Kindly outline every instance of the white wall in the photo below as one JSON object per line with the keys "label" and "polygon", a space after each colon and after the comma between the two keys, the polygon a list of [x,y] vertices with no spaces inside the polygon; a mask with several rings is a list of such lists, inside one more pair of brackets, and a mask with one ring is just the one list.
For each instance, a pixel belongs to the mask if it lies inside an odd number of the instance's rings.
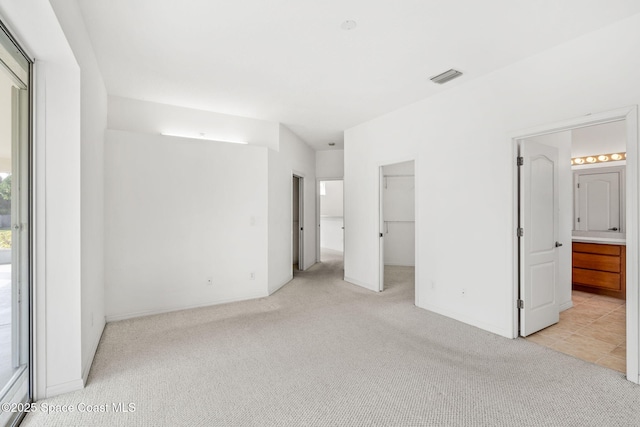
{"label": "white wall", "polygon": [[82,366],[83,378],[85,382],[105,324],[104,281],[104,211],[103,207],[104,195],[104,136],[107,118],[107,95],[103,80],[77,3],[61,0],[53,0],[52,4],[81,69],[81,228],[82,268],[81,272],[82,342]]}
{"label": "white wall", "polygon": [[[105,233],[106,300],[108,321],[153,313],[265,296],[267,292],[267,148],[120,131],[108,130],[105,148],[105,164],[108,172],[105,176]],[[212,278],[213,284],[207,285],[207,278]]]}
{"label": "white wall", "polygon": [[279,151],[268,150],[268,238],[269,294],[278,290],[292,278],[292,174],[303,176],[304,230],[304,269],[308,268],[316,262],[316,251],[315,219],[316,211],[316,173],[315,169],[316,163],[315,153],[309,146],[286,127],[280,124]]}
{"label": "white wall", "polygon": [[344,218],[343,217],[343,180],[335,180],[333,181],[321,181],[325,188],[325,194],[320,196],[320,247],[342,252],[344,250],[343,233]]}
{"label": "white wall", "polygon": [[384,265],[415,266],[415,165],[412,161],[383,166],[383,183],[382,196],[383,200],[384,240]]}
{"label": "white wall", "polygon": [[333,181],[322,181],[326,192],[324,195],[320,195],[321,201],[321,216],[343,217],[343,200],[344,196],[343,189],[343,180],[335,180]]}
{"label": "white wall", "polygon": [[558,148],[558,160],[559,164],[558,177],[559,213],[559,228],[558,239],[564,245],[558,248],[559,262],[559,275],[556,290],[556,297],[561,311],[572,307],[572,241],[573,219],[573,172],[571,167],[572,147],[572,130],[525,139],[531,141]]}
{"label": "white wall", "polygon": [[36,60],[35,124],[35,147],[34,152],[35,174],[35,240],[34,309],[36,316],[34,328],[36,346],[34,398],[38,399],[82,388],[81,273],[81,199],[80,177],[81,71],[48,0],[28,0],[17,2],[1,2],[0,14],[4,23],[23,46]]}
{"label": "white wall", "polygon": [[585,127],[573,130],[572,135],[573,140],[572,151],[572,157],[577,157],[609,153],[626,152],[626,126],[623,120],[614,122]]}
{"label": "white wall", "polygon": [[[379,281],[376,216],[371,214],[377,210],[378,165],[416,157],[416,194],[418,230],[416,275],[418,304],[422,307],[508,337],[514,336],[513,312],[514,296],[514,147],[510,135],[523,129],[640,103],[640,14],[632,17],[411,105],[345,131],[345,190],[346,234],[345,275],[350,281],[376,291]],[[617,70],[615,79],[610,78],[612,69]]]}
{"label": "white wall", "polygon": [[256,146],[263,146],[278,150],[279,143],[279,124],[274,122],[230,115],[151,102],[113,96],[109,96],[108,129],[125,130],[153,134],[169,133],[176,135],[197,137],[202,132],[209,138],[227,141],[244,141]]}
{"label": "white wall", "polygon": [[344,175],[344,150],[329,150],[325,151],[316,151],[316,176],[319,178],[342,178]]}

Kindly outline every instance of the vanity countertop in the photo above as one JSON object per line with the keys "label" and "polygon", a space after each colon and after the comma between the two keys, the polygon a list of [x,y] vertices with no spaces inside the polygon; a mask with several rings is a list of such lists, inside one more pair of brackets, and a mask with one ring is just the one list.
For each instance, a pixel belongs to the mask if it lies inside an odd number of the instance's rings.
{"label": "vanity countertop", "polygon": [[608,244],[626,245],[626,239],[624,238],[597,237],[577,236],[573,236],[572,239],[573,242],[591,243]]}

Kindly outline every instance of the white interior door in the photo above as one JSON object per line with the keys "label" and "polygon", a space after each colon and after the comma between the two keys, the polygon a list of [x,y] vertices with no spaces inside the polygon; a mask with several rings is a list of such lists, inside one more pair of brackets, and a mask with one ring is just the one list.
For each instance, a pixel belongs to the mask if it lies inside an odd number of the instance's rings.
{"label": "white interior door", "polygon": [[304,202],[304,178],[298,176],[298,217],[299,221],[298,240],[298,269],[303,272],[304,268]]}
{"label": "white interior door", "polygon": [[558,152],[556,148],[529,141],[521,141],[519,148],[522,164],[519,168],[519,179],[520,219],[519,223],[520,263],[520,335],[525,336],[532,334],[559,321],[559,307],[556,296],[556,289],[559,273],[558,250],[559,201],[558,196]]}
{"label": "white interior door", "polygon": [[378,229],[379,237],[379,292],[384,290],[384,220],[384,171],[382,166],[379,169],[379,225]]}

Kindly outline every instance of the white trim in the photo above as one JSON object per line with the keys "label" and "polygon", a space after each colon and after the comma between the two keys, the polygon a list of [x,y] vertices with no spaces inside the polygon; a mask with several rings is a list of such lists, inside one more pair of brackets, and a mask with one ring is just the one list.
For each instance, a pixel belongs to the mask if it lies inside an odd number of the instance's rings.
{"label": "white trim", "polygon": [[[316,263],[321,262],[321,244],[320,240],[321,236],[321,229],[320,225],[321,221],[321,203],[320,186],[320,182],[325,181],[343,181],[343,188],[344,186],[344,177],[336,177],[332,178],[316,178]],[[344,187],[343,189],[343,226],[344,228]],[[344,253],[344,238],[343,239],[343,255]],[[343,236],[344,236],[345,232],[343,227]],[[344,261],[344,254],[343,259]]]}
{"label": "white trim", "polygon": [[407,267],[415,267],[415,265],[411,265],[398,263],[390,263],[389,262],[385,263],[386,266],[390,266]]}
{"label": "white trim", "polygon": [[380,290],[374,286],[372,286],[369,284],[362,281],[345,276],[344,281],[361,287],[374,292],[380,292]]}
{"label": "white trim", "polygon": [[[302,234],[298,229],[298,271],[302,271],[306,270],[304,263],[305,261],[305,253],[304,249],[305,235],[308,230],[304,230],[305,223],[304,219],[305,207],[305,203],[304,199],[305,195],[304,187],[305,179],[305,174],[296,170],[292,169],[291,174],[292,178],[298,178],[298,215],[299,219],[298,228],[302,228]],[[290,212],[293,212],[293,181],[291,184],[290,202]],[[291,266],[291,273],[293,276],[293,241],[291,241],[291,258],[290,262]],[[291,227],[293,223],[293,217],[291,223]]]}
{"label": "white trim", "polygon": [[384,274],[385,270],[384,265],[384,248],[385,244],[384,229],[384,198],[383,194],[384,190],[384,165],[378,165],[378,239],[378,291],[380,292],[384,291]]}
{"label": "white trim", "polygon": [[268,292],[261,292],[241,297],[231,298],[184,306],[179,306],[167,307],[160,309],[148,310],[112,315],[107,315],[106,318],[107,323],[134,318],[167,313],[204,307],[212,306],[229,303],[249,300],[263,298],[269,296]]}
{"label": "white trim", "polygon": [[573,302],[571,301],[569,301],[559,305],[559,310],[560,312],[564,311],[573,307]]}
{"label": "white trim", "polygon": [[640,239],[638,226],[640,205],[640,185],[638,127],[638,110],[637,105],[627,109],[626,119],[627,131],[626,206],[627,221],[626,226],[626,274],[627,338],[627,379],[640,385],[640,319],[639,294],[640,290],[638,266],[637,260],[640,255],[639,243]]}
{"label": "white trim", "polygon": [[47,147],[46,120],[46,78],[38,61],[32,64],[32,97],[33,130],[32,141],[32,159],[33,165],[32,188],[32,286],[32,364],[33,382],[31,394],[34,400],[46,397],[47,393],[47,359],[46,348],[47,338],[46,307],[46,276],[47,272],[46,259],[46,220],[47,216],[46,207],[46,151]]}
{"label": "white trim", "polygon": [[454,320],[459,321],[471,326],[476,327],[506,338],[512,339],[510,330],[498,327],[496,325],[483,322],[478,322],[476,318],[469,317],[465,314],[435,305],[431,304],[426,304],[425,306],[421,307],[429,311],[449,318]]}
{"label": "white trim", "polygon": [[[428,309],[420,305],[419,294],[420,273],[419,252],[419,223],[420,214],[419,207],[420,204],[418,199],[420,194],[419,183],[419,162],[417,153],[411,155],[401,156],[391,161],[377,162],[378,172],[378,233],[383,232],[384,225],[383,216],[383,182],[384,176],[383,167],[413,161],[414,163],[414,265],[414,305],[421,308]],[[378,293],[384,289],[384,237],[378,239],[379,241],[379,250],[378,265],[379,276]]]}
{"label": "white trim", "polygon": [[514,285],[511,289],[509,303],[513,311],[513,328],[511,332],[512,338],[516,338],[518,334],[518,311],[516,307],[518,280],[518,240],[516,234],[518,196],[517,189],[517,167],[515,162],[518,140],[543,135],[620,120],[626,120],[627,129],[626,200],[626,232],[627,262],[626,281],[627,325],[626,329],[627,337],[627,379],[632,382],[640,384],[640,349],[639,276],[637,259],[640,251],[638,245],[640,240],[638,223],[640,207],[640,183],[638,135],[638,107],[634,105],[614,110],[583,116],[552,124],[539,126],[512,133],[509,139],[512,149],[512,165],[513,174],[512,181],[514,202],[512,219],[513,266]]}
{"label": "white trim", "polygon": [[420,301],[419,297],[420,293],[419,289],[420,279],[420,274],[421,270],[419,261],[419,238],[420,234],[419,225],[421,223],[420,218],[420,210],[419,195],[420,197],[419,162],[417,154],[414,159],[414,223],[414,280],[414,304],[418,307],[420,307]]}
{"label": "white trim", "polygon": [[47,387],[46,392],[46,398],[50,398],[58,395],[80,390],[84,388],[84,383],[82,379],[76,379],[72,381],[59,384],[53,386]]}
{"label": "white trim", "polygon": [[85,360],[83,364],[83,372],[82,376],[83,380],[83,386],[86,385],[89,373],[96,355],[98,347],[105,329],[106,325],[106,320],[102,325],[101,333],[98,334],[91,347],[91,350]]}

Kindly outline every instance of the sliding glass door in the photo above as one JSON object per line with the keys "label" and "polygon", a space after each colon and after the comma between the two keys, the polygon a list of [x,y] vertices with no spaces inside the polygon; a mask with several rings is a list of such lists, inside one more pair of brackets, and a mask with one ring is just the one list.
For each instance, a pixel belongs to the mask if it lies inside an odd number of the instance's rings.
{"label": "sliding glass door", "polygon": [[29,127],[30,97],[29,93],[30,71],[30,61],[25,57],[4,28],[0,25],[0,398],[2,406],[0,413],[0,426],[12,425],[19,419],[30,399],[30,305],[30,136]]}

